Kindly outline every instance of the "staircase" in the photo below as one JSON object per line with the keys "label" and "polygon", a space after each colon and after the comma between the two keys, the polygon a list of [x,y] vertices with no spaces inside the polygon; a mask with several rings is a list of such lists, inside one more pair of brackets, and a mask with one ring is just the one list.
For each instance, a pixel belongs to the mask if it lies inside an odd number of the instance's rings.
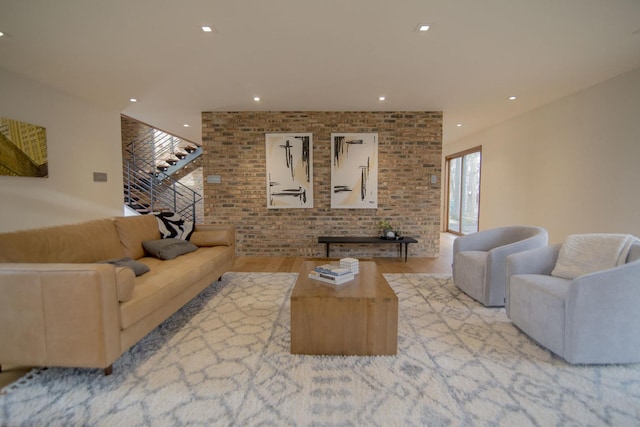
{"label": "staircase", "polygon": [[147,214],[152,212],[167,211],[174,212],[179,215],[186,221],[196,222],[196,204],[203,198],[200,194],[176,180],[173,175],[202,155],[202,148],[196,144],[178,137],[140,123],[141,126],[148,128],[132,141],[128,143],[123,143],[123,170],[124,200],[126,205],[140,214]]}

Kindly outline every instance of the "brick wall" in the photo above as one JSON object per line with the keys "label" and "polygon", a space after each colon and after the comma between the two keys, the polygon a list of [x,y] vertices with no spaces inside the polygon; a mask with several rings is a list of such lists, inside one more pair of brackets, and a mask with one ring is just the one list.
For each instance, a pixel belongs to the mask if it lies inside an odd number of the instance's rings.
{"label": "brick wall", "polygon": [[[324,235],[376,236],[378,232],[376,224],[381,219],[388,219],[405,235],[415,237],[420,243],[410,245],[409,256],[437,256],[439,251],[440,217],[440,188],[442,141],[442,112],[202,112],[203,142],[204,207],[205,223],[234,223],[237,231],[237,255],[324,256],[325,246],[317,243],[317,236]],[[377,132],[379,139],[378,209],[330,209],[330,194],[331,149],[330,137],[332,132]],[[314,209],[267,209],[266,190],[265,132],[312,132],[313,138]],[[350,257],[397,256],[396,245],[332,245],[331,256]],[[222,181],[219,185],[206,183],[207,175],[220,175]],[[437,175],[437,183],[432,185],[429,178]]]}

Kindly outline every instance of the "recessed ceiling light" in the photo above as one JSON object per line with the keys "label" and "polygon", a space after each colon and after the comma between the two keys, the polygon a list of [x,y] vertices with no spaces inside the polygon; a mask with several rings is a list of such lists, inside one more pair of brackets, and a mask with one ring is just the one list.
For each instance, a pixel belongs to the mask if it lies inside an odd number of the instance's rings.
{"label": "recessed ceiling light", "polygon": [[429,30],[430,29],[430,25],[426,24],[420,24],[416,27],[416,31],[423,32],[425,32]]}
{"label": "recessed ceiling light", "polygon": [[203,32],[211,32],[213,31],[212,27],[208,26],[203,26],[201,27]]}
{"label": "recessed ceiling light", "polygon": [[457,126],[458,127],[462,127],[463,126],[462,123],[457,123],[456,127]]}
{"label": "recessed ceiling light", "polygon": [[256,102],[259,102],[260,101],[260,97],[256,96],[252,99]]}
{"label": "recessed ceiling light", "polygon": [[379,101],[385,101],[386,99],[386,97],[384,96],[380,96],[379,99]]}
{"label": "recessed ceiling light", "polygon": [[518,98],[515,96],[510,96],[509,95],[508,100],[515,100]]}
{"label": "recessed ceiling light", "polygon": [[136,98],[130,98],[129,101],[134,103],[139,101],[138,100],[137,98]]}
{"label": "recessed ceiling light", "polygon": [[4,36],[4,33],[0,31],[0,37]]}
{"label": "recessed ceiling light", "polygon": [[183,127],[190,127],[190,125],[185,123],[184,125],[183,123]]}

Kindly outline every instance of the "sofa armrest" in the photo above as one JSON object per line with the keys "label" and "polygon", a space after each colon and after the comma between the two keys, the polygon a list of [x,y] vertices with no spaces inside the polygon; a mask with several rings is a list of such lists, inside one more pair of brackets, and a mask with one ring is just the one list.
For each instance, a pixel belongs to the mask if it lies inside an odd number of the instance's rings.
{"label": "sofa armrest", "polygon": [[107,264],[42,264],[2,263],[0,269],[0,364],[19,364],[41,366],[67,366],[107,368],[120,356],[120,333],[119,310],[115,267]]}
{"label": "sofa armrest", "polygon": [[196,224],[194,231],[189,240],[194,244],[201,247],[208,246],[235,246],[235,227],[232,225],[204,224]]}
{"label": "sofa armrest", "polygon": [[556,263],[561,244],[545,246],[516,253],[507,256],[506,261],[506,275],[507,279],[513,275],[522,274],[533,274],[550,275]]}
{"label": "sofa armrest", "polygon": [[640,260],[610,269],[578,277],[571,283],[566,304],[565,358],[572,363],[622,363],[637,362],[640,358],[640,317],[637,312],[640,305]]}

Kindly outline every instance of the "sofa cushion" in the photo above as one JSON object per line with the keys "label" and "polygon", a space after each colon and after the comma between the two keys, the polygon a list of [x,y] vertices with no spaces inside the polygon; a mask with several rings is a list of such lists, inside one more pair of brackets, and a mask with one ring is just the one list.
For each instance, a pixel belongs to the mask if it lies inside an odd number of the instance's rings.
{"label": "sofa cushion", "polygon": [[99,263],[106,263],[114,265],[120,267],[132,269],[136,277],[146,273],[150,270],[148,266],[143,263],[133,260],[130,258],[126,257],[124,258],[114,259],[102,261]]}
{"label": "sofa cushion", "polygon": [[166,239],[162,239],[147,241],[143,242],[143,246],[146,252],[152,256],[164,260],[171,260],[181,255],[196,251],[199,247],[185,240],[169,238]]}
{"label": "sofa cushion", "polygon": [[125,303],[121,304],[121,328],[126,329],[155,311],[198,281],[210,275],[220,268],[222,264],[228,263],[233,253],[233,249],[225,246],[202,248],[173,260],[160,260],[156,258],[143,258],[142,261],[150,266],[151,270],[148,274],[135,278],[135,286],[133,298]]}
{"label": "sofa cushion", "polygon": [[196,231],[191,235],[190,242],[200,247],[223,246],[231,246],[233,243],[233,232],[229,229],[222,229],[218,230]]}
{"label": "sofa cushion", "polygon": [[[141,216],[117,217],[114,220],[121,244],[124,250],[124,256],[137,260],[145,256],[145,252],[141,242],[145,241],[159,239],[161,238],[156,219],[154,215],[139,215]],[[107,259],[106,257],[101,259]]]}
{"label": "sofa cushion", "polygon": [[57,226],[0,234],[0,262],[53,263],[93,263],[107,259],[123,257],[124,255],[116,229],[111,219],[99,219],[75,224]]}

